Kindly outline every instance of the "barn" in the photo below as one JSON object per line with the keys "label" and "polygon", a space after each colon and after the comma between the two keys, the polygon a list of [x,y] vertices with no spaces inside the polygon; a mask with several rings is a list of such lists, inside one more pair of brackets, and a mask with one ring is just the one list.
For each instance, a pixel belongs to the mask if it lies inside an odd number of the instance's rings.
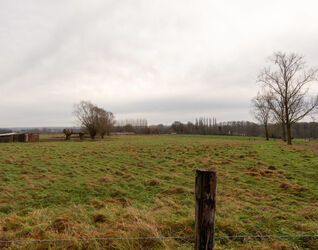
{"label": "barn", "polygon": [[39,140],[39,136],[38,134],[26,133],[3,133],[5,134],[0,134],[0,142],[38,142]]}

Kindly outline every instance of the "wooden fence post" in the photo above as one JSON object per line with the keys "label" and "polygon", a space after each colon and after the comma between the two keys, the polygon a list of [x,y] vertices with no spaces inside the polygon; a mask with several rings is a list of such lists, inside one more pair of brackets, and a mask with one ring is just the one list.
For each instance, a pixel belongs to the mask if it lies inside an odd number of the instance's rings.
{"label": "wooden fence post", "polygon": [[195,250],[209,250],[214,249],[214,238],[215,220],[216,198],[217,174],[215,170],[196,170],[195,193],[196,197],[195,214]]}

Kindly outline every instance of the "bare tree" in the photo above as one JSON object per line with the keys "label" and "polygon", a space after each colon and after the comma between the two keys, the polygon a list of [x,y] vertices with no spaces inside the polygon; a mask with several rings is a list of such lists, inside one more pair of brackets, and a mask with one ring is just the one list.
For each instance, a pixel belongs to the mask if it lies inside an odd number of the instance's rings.
{"label": "bare tree", "polygon": [[317,80],[317,69],[309,69],[308,71],[303,56],[294,53],[288,54],[280,52],[276,52],[270,59],[270,61],[273,65],[262,70],[258,78],[259,82],[263,83],[264,88],[271,92],[276,100],[279,100],[280,104],[283,108],[284,118],[284,122],[286,126],[287,139],[287,143],[291,144],[292,139],[291,130],[293,124],[302,119],[312,112],[318,105],[318,95],[312,98],[308,97],[308,84]]}
{"label": "bare tree", "polygon": [[98,131],[98,107],[90,102],[88,101],[82,101],[79,103],[74,105],[74,113],[80,123],[87,131],[92,139],[94,139]]}
{"label": "bare tree", "polygon": [[282,100],[282,97],[274,94],[273,92],[269,92],[266,96],[267,96],[266,101],[267,99],[268,106],[270,107],[272,115],[273,121],[279,124],[280,124],[282,131],[282,137],[283,141],[286,141],[286,126],[285,117],[284,104]]}
{"label": "bare tree", "polygon": [[252,99],[252,112],[256,120],[260,122],[260,123],[264,125],[265,135],[266,140],[269,140],[268,125],[268,123],[270,119],[271,109],[268,101],[270,98],[267,94],[261,95],[259,92],[258,95]]}
{"label": "bare tree", "polygon": [[98,131],[102,139],[106,135],[110,135],[111,130],[114,124],[114,116],[112,112],[109,112],[101,108],[98,108]]}

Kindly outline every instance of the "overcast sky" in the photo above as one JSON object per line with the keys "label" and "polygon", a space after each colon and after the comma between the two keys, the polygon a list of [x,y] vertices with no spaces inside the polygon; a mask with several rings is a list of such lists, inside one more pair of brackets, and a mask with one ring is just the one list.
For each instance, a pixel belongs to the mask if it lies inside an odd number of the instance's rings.
{"label": "overcast sky", "polygon": [[252,120],[249,110],[251,98],[256,95],[259,86],[256,82],[256,77],[268,58],[274,51],[295,52],[305,56],[309,66],[318,67],[318,2],[314,0],[293,1],[289,0],[232,0],[217,1],[159,0],[114,0],[88,1],[72,0],[27,0],[0,0],[0,127],[39,126],[69,126],[76,125],[72,112],[74,104],[82,100],[88,100],[114,113],[117,119],[132,118],[146,118],[150,124],[160,123],[169,124],[176,120],[187,122],[201,116],[215,116],[218,121],[239,120]]}

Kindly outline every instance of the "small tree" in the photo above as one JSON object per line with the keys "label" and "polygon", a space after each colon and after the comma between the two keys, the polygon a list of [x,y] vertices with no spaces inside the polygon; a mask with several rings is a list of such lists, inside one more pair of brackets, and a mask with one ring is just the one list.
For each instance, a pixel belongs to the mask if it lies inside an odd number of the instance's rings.
{"label": "small tree", "polygon": [[105,134],[109,136],[112,128],[114,124],[114,116],[112,112],[109,112],[101,108],[98,108],[98,130],[101,137],[102,138],[104,138]]}
{"label": "small tree", "polygon": [[266,94],[262,95],[259,92],[258,95],[252,99],[252,112],[256,120],[260,122],[260,123],[264,125],[265,135],[266,140],[269,140],[268,125],[268,123],[270,119],[270,115],[271,111],[268,100],[271,98],[267,95]]}
{"label": "small tree", "polygon": [[291,144],[292,137],[291,133],[292,125],[298,121],[299,121],[311,113],[318,105],[318,95],[312,98],[307,95],[308,91],[308,84],[317,80],[317,69],[306,69],[306,64],[303,57],[294,53],[288,54],[280,52],[277,52],[270,58],[271,66],[263,69],[259,75],[258,79],[268,91],[272,93],[274,97],[282,108],[283,112],[284,122],[286,126],[287,143]]}
{"label": "small tree", "polygon": [[64,133],[66,137],[65,140],[70,140],[71,138],[72,133],[73,135],[73,130],[71,129],[63,129],[63,133]]}
{"label": "small tree", "polygon": [[94,139],[98,131],[98,107],[90,102],[88,101],[82,101],[78,104],[74,104],[74,113],[81,125],[83,127],[86,129],[92,139]]}

